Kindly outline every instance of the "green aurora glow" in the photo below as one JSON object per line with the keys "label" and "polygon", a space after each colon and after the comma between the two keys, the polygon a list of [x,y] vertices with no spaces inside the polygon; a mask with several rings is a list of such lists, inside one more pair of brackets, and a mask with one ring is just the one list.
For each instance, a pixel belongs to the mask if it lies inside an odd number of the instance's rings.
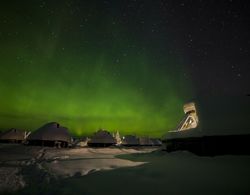
{"label": "green aurora glow", "polygon": [[[23,10],[21,18],[15,11],[5,7],[0,9],[5,10],[4,14],[13,17],[5,24],[1,24],[3,30],[0,36],[1,45],[0,50],[1,65],[0,70],[0,127],[4,129],[12,127],[29,129],[33,130],[50,121],[56,121],[70,129],[73,134],[78,135],[89,134],[101,127],[111,131],[118,130],[123,134],[130,134],[160,136],[176,126],[182,115],[182,107],[192,92],[190,83],[183,79],[185,63],[180,56],[163,54],[161,55],[157,48],[157,40],[152,39],[147,41],[140,38],[140,33],[136,31],[133,36],[132,29],[127,29],[121,24],[112,25],[111,16],[107,16],[100,21],[101,13],[95,13],[94,17],[89,19],[84,27],[79,26],[77,16],[71,16],[61,13],[51,18],[49,24],[44,12],[38,10],[34,11],[32,6]],[[32,23],[27,19],[30,10],[37,15],[30,19]],[[165,50],[170,49],[166,44]]]}

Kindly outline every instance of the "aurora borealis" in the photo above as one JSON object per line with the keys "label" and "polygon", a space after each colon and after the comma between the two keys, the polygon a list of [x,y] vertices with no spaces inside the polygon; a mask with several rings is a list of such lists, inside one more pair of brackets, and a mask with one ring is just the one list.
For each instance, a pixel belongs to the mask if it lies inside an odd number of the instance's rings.
{"label": "aurora borealis", "polygon": [[[184,103],[195,95],[194,82],[203,75],[198,73],[193,79],[191,74],[196,71],[189,67],[194,66],[191,59],[186,59],[185,47],[181,42],[184,36],[181,29],[185,22],[175,17],[182,11],[170,12],[174,5],[168,7],[161,1],[156,3],[139,1],[126,1],[122,3],[117,1],[68,1],[64,0],[59,3],[55,1],[12,1],[2,4],[0,10],[1,21],[0,42],[0,79],[0,128],[4,129],[12,127],[29,129],[33,130],[47,122],[56,121],[70,129],[73,134],[80,135],[88,134],[100,128],[104,128],[112,131],[118,130],[122,133],[156,136],[160,136],[176,126],[182,115],[182,107]],[[207,82],[207,79],[201,82]]]}

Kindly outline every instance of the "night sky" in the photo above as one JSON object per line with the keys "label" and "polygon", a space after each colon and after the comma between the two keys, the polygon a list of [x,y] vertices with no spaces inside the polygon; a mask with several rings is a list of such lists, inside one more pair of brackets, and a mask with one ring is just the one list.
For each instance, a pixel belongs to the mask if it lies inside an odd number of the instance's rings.
{"label": "night sky", "polygon": [[250,5],[248,1],[231,0],[223,1],[194,1],[126,0],[120,1],[82,0],[40,1],[36,0],[24,1],[9,1],[1,1],[0,12],[0,128],[4,129],[12,127],[29,129],[33,130],[50,121],[56,121],[69,128],[73,134],[79,135],[88,134],[100,128],[104,128],[112,131],[118,130],[122,133],[156,136],[160,136],[176,126],[183,115],[182,105],[189,100],[201,96],[223,95],[230,96],[234,95],[245,96],[250,93],[250,18],[249,13]]}

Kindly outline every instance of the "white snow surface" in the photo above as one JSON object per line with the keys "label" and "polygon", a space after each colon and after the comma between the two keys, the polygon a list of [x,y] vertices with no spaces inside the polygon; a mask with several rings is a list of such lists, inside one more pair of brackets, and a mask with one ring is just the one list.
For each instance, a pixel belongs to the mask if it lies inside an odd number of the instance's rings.
{"label": "white snow surface", "polygon": [[[250,156],[245,155],[230,155],[210,157],[203,157],[197,156],[189,152],[181,151],[170,153],[164,151],[160,151],[151,152],[156,148],[90,148],[60,149],[44,147],[27,146],[10,144],[0,144],[0,195],[3,191],[24,189],[21,194],[65,194],[67,192],[71,194],[117,194],[118,190],[122,194],[228,194],[250,194],[249,186],[250,166]],[[35,180],[31,185],[29,180]],[[117,156],[117,155],[129,154],[124,156]],[[33,183],[35,187],[29,188]]]}
{"label": "white snow surface", "polygon": [[65,177],[74,176],[75,174],[86,175],[91,172],[103,170],[108,170],[116,168],[125,167],[131,167],[141,165],[146,162],[135,162],[128,160],[116,158],[115,155],[126,154],[139,153],[150,152],[153,150],[151,149],[138,150],[132,149],[108,148],[80,148],[78,149],[61,149],[63,150],[54,149],[48,150],[43,157],[45,160],[42,164],[43,167],[51,173],[55,174],[57,176]]}
{"label": "white snow surface", "polygon": [[35,165],[41,170],[45,171],[57,178],[61,178],[70,177],[76,175],[80,176],[89,174],[90,173],[103,170],[109,170],[122,167],[130,167],[137,166],[147,163],[145,162],[136,162],[115,157],[115,155],[150,152],[155,150],[151,148],[136,150],[138,149],[112,148],[84,148],[68,149],[70,148],[63,149],[51,148],[49,147],[27,146],[16,144],[0,144],[0,191],[16,190],[25,186],[25,181],[23,181],[23,176],[19,172],[24,167]]}

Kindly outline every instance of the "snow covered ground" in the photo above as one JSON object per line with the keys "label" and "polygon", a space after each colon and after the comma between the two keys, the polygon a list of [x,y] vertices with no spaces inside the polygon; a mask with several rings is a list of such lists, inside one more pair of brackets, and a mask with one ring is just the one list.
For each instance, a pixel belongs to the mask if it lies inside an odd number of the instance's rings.
{"label": "snow covered ground", "polygon": [[[200,157],[188,152],[180,152],[168,153],[150,148],[146,149],[106,148],[100,148],[58,149],[37,147],[0,145],[0,169],[6,171],[5,173],[13,171],[14,178],[17,194],[250,194],[250,156],[233,156],[229,155],[212,157]],[[4,175],[0,170],[1,186],[4,190],[2,183]],[[17,168],[11,170],[5,169],[7,167]],[[11,184],[6,182],[6,186]],[[21,187],[26,184],[24,188]]]}
{"label": "snow covered ground", "polygon": [[[81,176],[101,170],[110,170],[115,168],[136,166],[144,164],[146,162],[136,162],[125,159],[120,159],[114,156],[117,155],[150,152],[156,149],[151,148],[138,149],[126,148],[91,148],[61,149],[46,147],[41,147],[27,146],[16,144],[0,144],[0,191],[11,191],[23,188],[27,182],[29,186],[29,181],[33,182],[33,177],[39,177],[48,182],[52,179],[58,179],[70,177],[77,175],[77,176]],[[24,178],[28,178],[26,183]]]}

